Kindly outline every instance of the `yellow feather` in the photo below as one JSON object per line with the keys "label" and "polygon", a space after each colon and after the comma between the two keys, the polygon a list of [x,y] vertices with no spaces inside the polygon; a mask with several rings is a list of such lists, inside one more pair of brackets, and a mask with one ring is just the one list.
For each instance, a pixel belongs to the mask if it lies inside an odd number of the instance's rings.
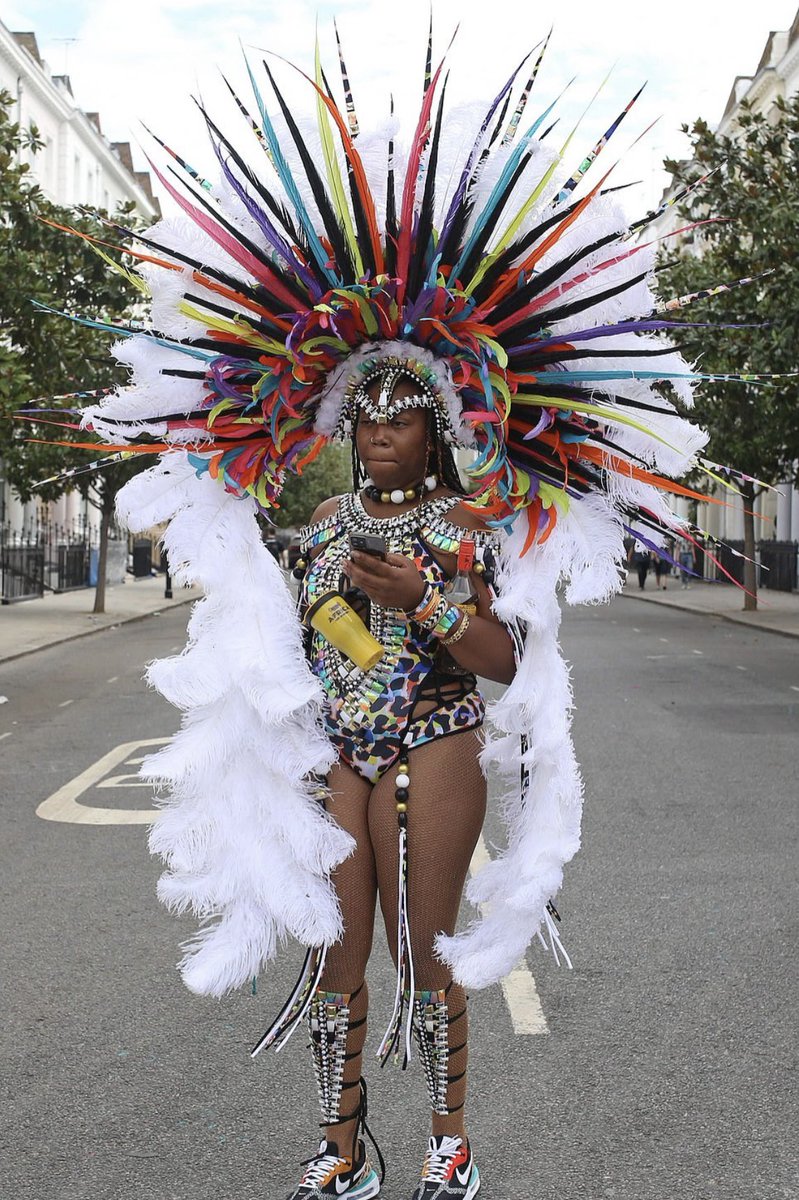
{"label": "yellow feather", "polygon": [[[318,92],[316,98],[317,113],[322,149],[333,205],[338,215],[343,231],[352,253],[356,271],[359,277],[364,274],[364,267],[344,189],[327,110]],[[315,74],[317,86],[322,89],[323,83],[318,37],[315,46]]]}

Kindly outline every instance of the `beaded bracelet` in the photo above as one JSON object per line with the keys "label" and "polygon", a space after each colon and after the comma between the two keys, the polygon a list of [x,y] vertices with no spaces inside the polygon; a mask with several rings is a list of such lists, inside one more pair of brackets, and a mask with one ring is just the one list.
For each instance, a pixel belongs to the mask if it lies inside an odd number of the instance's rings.
{"label": "beaded bracelet", "polygon": [[427,627],[429,622],[435,623],[435,614],[440,606],[447,603],[440,591],[428,583],[423,594],[421,601],[414,609],[407,611],[406,615],[412,620]]}
{"label": "beaded bracelet", "polygon": [[442,612],[440,607],[436,612],[436,619],[434,625],[428,627],[433,634],[439,638],[444,639],[449,636],[460,619],[462,615],[461,609],[456,606],[445,603]]}

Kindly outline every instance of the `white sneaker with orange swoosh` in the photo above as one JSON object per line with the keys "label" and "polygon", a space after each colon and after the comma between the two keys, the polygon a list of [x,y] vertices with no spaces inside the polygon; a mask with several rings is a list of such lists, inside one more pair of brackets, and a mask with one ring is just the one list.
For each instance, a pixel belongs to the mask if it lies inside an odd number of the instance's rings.
{"label": "white sneaker with orange swoosh", "polygon": [[363,1143],[359,1142],[359,1155],[355,1162],[349,1157],[339,1155],[337,1146],[334,1142],[322,1140],[318,1153],[307,1162],[306,1170],[299,1184],[286,1200],[329,1200],[333,1198],[346,1196],[348,1200],[371,1200],[380,1193],[380,1180],[371,1165]]}
{"label": "white sneaker with orange swoosh", "polygon": [[468,1141],[456,1136],[442,1135],[438,1137],[431,1136],[425,1158],[420,1181],[412,1196],[413,1200],[471,1200],[480,1190],[480,1177]]}

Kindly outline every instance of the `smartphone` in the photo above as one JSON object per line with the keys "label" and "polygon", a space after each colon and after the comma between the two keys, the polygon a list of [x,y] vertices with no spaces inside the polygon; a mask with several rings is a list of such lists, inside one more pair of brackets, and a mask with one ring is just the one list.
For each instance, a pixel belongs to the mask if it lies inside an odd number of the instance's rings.
{"label": "smartphone", "polygon": [[355,550],[385,560],[388,552],[388,547],[383,537],[366,533],[353,532],[349,536],[349,542],[351,550]]}

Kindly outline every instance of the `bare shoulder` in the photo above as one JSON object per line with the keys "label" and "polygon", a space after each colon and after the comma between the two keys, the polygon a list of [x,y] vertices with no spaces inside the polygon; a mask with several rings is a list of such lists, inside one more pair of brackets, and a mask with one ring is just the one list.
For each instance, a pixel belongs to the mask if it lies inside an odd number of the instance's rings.
{"label": "bare shoulder", "polygon": [[335,496],[327,499],[317,506],[310,519],[308,524],[312,525],[322,521],[336,513],[341,496]]}

